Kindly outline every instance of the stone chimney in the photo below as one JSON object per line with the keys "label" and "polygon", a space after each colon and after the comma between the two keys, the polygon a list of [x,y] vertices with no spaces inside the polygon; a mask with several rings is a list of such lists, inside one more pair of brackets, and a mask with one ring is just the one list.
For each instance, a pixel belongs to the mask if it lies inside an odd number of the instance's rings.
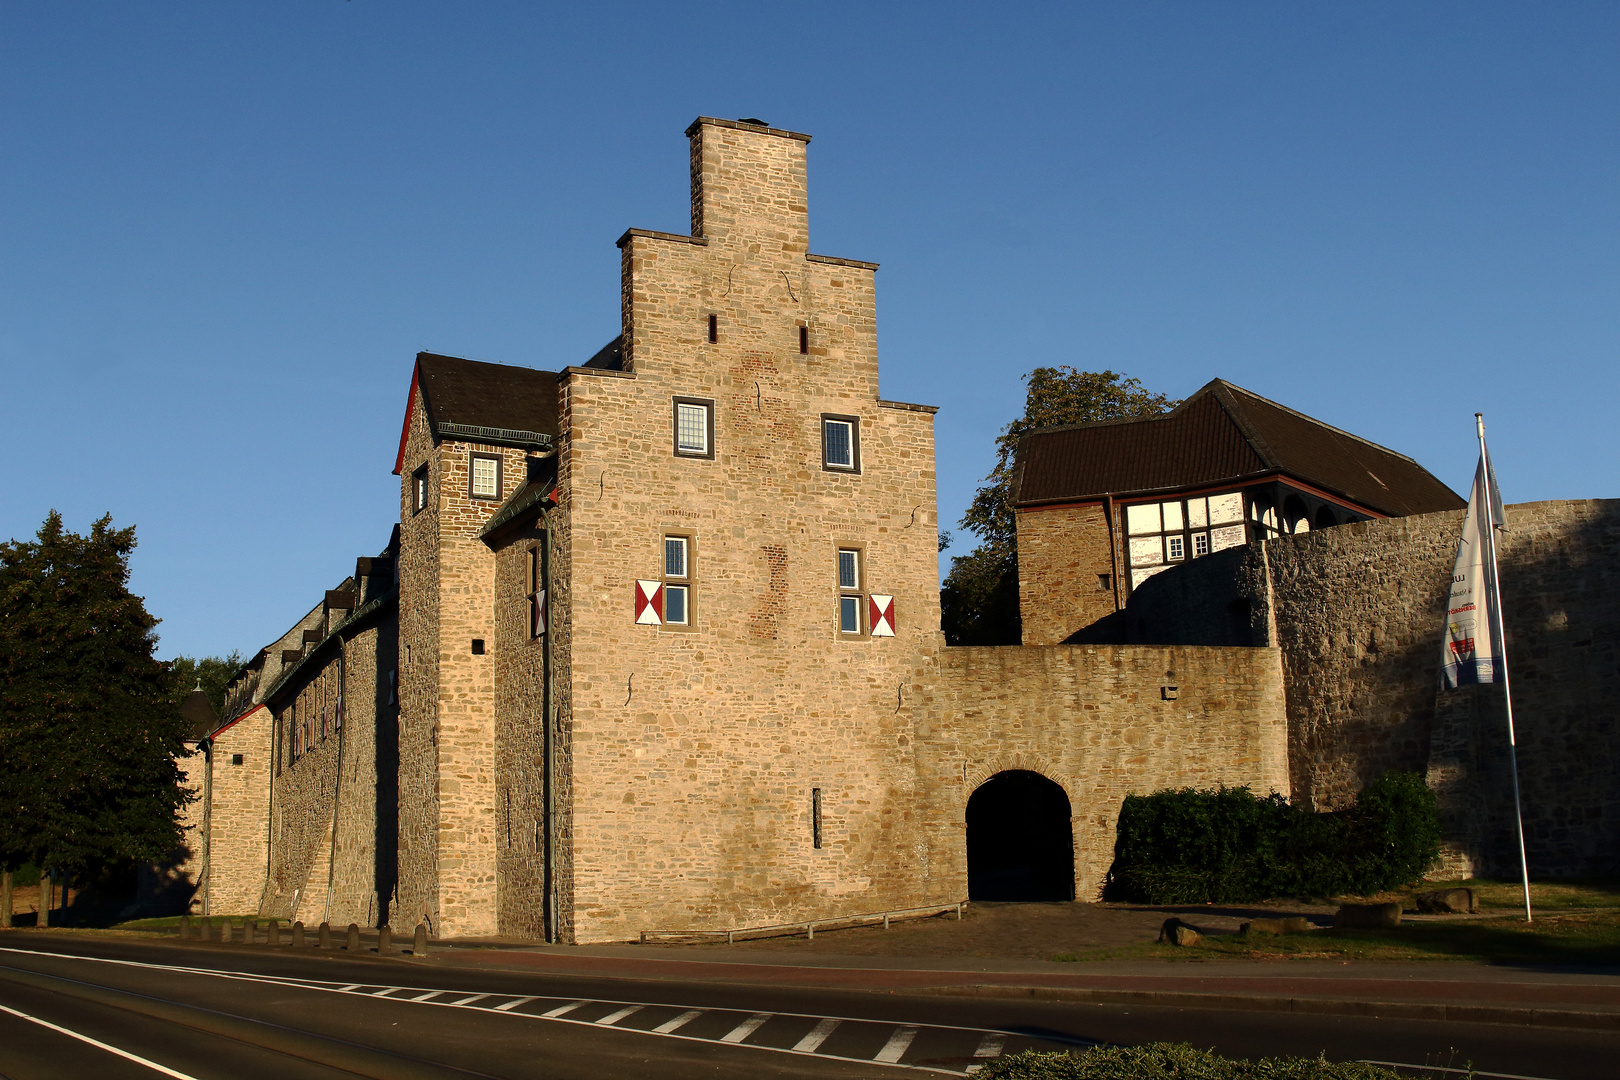
{"label": "stone chimney", "polygon": [[802,258],[808,251],[806,148],[811,136],[774,128],[754,119],[733,121],[700,116],[687,130],[691,149],[692,235],[722,246],[749,247],[767,258],[779,254]]}

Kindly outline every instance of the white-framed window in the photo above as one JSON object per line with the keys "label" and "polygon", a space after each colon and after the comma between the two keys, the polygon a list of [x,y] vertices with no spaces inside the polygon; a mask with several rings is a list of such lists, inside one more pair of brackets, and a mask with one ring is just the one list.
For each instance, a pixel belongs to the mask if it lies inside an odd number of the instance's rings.
{"label": "white-framed window", "polygon": [[411,483],[411,509],[413,514],[419,513],[426,508],[428,501],[429,467],[425,464],[412,474]]}
{"label": "white-framed window", "polygon": [[839,548],[837,554],[839,634],[857,636],[863,632],[862,617],[863,611],[861,551],[856,548]]}
{"label": "white-framed window", "polygon": [[692,545],[689,537],[674,535],[665,535],[663,539],[664,625],[687,626],[692,624]]}
{"label": "white-framed window", "polygon": [[1185,559],[1185,538],[1181,535],[1167,535],[1166,540],[1166,556],[1168,561],[1179,561]]}
{"label": "white-framed window", "polygon": [[713,458],[713,401],[677,397],[674,402],[673,424],[674,430],[674,452],[677,456]]}
{"label": "white-framed window", "polygon": [[475,452],[470,454],[469,467],[470,478],[469,493],[471,497],[482,499],[499,499],[502,491],[502,460],[499,455]]}
{"label": "white-framed window", "polygon": [[860,472],[859,433],[859,417],[824,414],[821,419],[823,459],[824,469],[833,471]]}
{"label": "white-framed window", "polygon": [[1193,536],[1193,549],[1195,557],[1201,557],[1208,554],[1210,550],[1210,538],[1208,533],[1198,533]]}

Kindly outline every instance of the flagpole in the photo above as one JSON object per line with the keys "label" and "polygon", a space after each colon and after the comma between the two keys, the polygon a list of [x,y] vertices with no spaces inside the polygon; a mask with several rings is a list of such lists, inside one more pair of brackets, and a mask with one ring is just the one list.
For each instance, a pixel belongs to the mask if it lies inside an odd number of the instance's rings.
{"label": "flagpole", "polygon": [[1489,573],[1493,595],[1496,639],[1500,644],[1504,695],[1505,700],[1516,823],[1526,921],[1533,922],[1522,814],[1522,805],[1516,755],[1516,742],[1509,677],[1504,618],[1500,587],[1495,539],[1494,500],[1492,494],[1498,490],[1486,446],[1482,413],[1476,413],[1476,428],[1481,452],[1481,466],[1485,474],[1486,486],[1483,499],[1489,555]]}

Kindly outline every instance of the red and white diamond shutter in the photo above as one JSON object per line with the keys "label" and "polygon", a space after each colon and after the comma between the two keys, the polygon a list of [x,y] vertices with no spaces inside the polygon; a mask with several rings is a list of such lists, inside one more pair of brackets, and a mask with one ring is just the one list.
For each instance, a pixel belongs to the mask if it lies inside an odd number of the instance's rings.
{"label": "red and white diamond shutter", "polygon": [[547,628],[546,591],[541,589],[531,597],[530,608],[530,636],[537,638],[545,635]]}
{"label": "red and white diamond shutter", "polygon": [[662,581],[636,580],[635,585],[635,624],[662,626],[664,605],[663,586]]}
{"label": "red and white diamond shutter", "polygon": [[892,595],[870,594],[870,636],[875,637],[895,637],[894,610],[894,599]]}

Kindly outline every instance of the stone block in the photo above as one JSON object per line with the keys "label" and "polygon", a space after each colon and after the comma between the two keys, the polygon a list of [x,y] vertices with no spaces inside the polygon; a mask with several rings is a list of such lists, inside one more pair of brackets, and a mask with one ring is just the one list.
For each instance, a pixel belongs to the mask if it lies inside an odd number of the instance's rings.
{"label": "stone block", "polygon": [[1417,894],[1413,898],[1419,913],[1427,914],[1450,914],[1473,913],[1478,911],[1477,902],[1474,890],[1470,888],[1453,888],[1449,889],[1433,890]]}
{"label": "stone block", "polygon": [[1344,929],[1381,929],[1398,927],[1401,923],[1402,907],[1398,902],[1375,904],[1342,904],[1335,916],[1334,927]]}

